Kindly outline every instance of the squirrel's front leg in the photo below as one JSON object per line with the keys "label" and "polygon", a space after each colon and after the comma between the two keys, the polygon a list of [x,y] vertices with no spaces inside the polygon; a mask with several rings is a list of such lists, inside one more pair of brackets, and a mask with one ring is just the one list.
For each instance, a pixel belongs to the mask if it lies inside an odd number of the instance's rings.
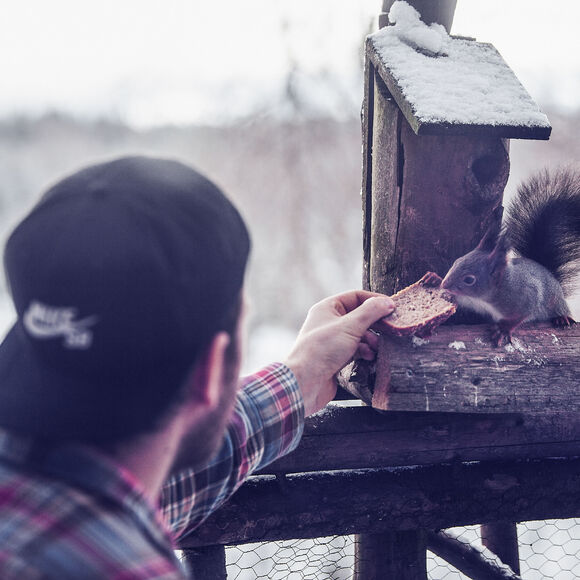
{"label": "squirrel's front leg", "polygon": [[496,347],[502,346],[507,344],[511,344],[512,340],[512,331],[516,328],[523,322],[523,319],[507,320],[509,319],[503,319],[498,321],[495,326],[491,337]]}

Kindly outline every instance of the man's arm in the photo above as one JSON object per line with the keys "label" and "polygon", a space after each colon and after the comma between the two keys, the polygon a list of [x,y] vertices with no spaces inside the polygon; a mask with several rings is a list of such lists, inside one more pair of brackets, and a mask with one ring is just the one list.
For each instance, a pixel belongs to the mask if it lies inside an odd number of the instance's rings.
{"label": "man's arm", "polygon": [[285,364],[273,365],[248,378],[238,398],[238,402],[222,447],[206,468],[197,471],[187,470],[171,478],[162,490],[162,506],[164,515],[176,537],[192,530],[229,497],[250,474],[297,447],[302,434],[304,416],[312,414],[321,409],[334,397],[337,388],[336,373],[353,358],[373,359],[376,355],[378,337],[368,329],[380,326],[380,320],[394,310],[394,304],[388,297],[364,291],[352,291],[325,299],[311,308],[294,346]]}
{"label": "man's arm", "polygon": [[302,395],[294,375],[288,367],[279,363],[270,366],[242,380],[242,385],[233,415],[220,449],[205,468],[196,471],[183,470],[169,479],[162,489],[161,504],[164,518],[176,538],[194,529],[212,512],[231,496],[249,475],[294,449],[298,444],[302,435],[304,420],[304,405]]}

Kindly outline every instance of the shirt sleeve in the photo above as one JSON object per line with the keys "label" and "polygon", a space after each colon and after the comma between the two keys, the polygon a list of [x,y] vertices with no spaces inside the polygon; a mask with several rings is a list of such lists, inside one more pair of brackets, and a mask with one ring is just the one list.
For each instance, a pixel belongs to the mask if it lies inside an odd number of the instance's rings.
{"label": "shirt sleeve", "polygon": [[235,492],[248,476],[296,448],[302,436],[304,424],[304,403],[296,378],[290,369],[280,362],[266,367],[257,373],[243,379],[232,418],[220,449],[205,468],[196,471],[185,470],[171,477],[162,488],[161,505],[163,516],[175,539],[191,531],[200,524]]}

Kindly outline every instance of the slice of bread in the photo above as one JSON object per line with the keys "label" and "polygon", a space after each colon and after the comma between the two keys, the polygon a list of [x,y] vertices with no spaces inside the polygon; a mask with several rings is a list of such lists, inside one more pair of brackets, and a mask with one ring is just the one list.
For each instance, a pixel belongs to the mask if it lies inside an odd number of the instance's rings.
{"label": "slice of bread", "polygon": [[398,292],[391,297],[395,303],[395,309],[392,314],[383,319],[384,332],[390,334],[398,336],[407,336],[415,334],[425,336],[455,313],[456,307],[450,294],[445,290],[438,287],[431,287],[425,284],[426,275],[420,280]]}

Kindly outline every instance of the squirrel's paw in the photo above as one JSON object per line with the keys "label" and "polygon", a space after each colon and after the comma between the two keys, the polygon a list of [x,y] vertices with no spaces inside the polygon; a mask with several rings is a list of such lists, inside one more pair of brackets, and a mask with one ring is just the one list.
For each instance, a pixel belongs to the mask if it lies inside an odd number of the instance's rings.
{"label": "squirrel's paw", "polygon": [[561,328],[567,328],[573,326],[578,323],[570,316],[562,315],[552,319],[552,323],[554,327]]}
{"label": "squirrel's paw", "polygon": [[512,343],[512,337],[511,330],[504,329],[498,326],[493,329],[491,336],[492,343],[497,347],[505,346]]}
{"label": "squirrel's paw", "polygon": [[439,275],[433,272],[428,272],[420,279],[419,283],[424,286],[429,287],[438,287],[441,285],[442,279]]}
{"label": "squirrel's paw", "polygon": [[497,347],[507,345],[512,343],[512,331],[521,324],[522,320],[520,319],[513,320],[501,319],[494,327],[492,333],[492,340]]}

